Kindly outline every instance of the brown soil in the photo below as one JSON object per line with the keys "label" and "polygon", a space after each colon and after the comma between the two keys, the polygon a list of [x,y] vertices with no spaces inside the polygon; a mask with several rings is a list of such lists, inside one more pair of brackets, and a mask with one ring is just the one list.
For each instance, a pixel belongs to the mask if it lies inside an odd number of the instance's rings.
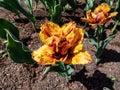
{"label": "brown soil", "polygon": [[[102,57],[100,64],[96,66],[94,62],[95,58],[95,51],[94,53],[95,48],[91,45],[90,46],[89,42],[87,38],[84,39],[84,46],[90,53],[92,55],[93,61],[91,64],[83,66],[84,65],[76,65],[75,67],[75,71],[72,76],[69,82],[67,83],[65,79],[59,76],[57,73],[53,72],[49,73],[46,78],[43,79],[43,72],[45,67],[36,65],[14,63],[9,57],[7,57],[6,53],[0,55],[0,90],[120,90],[120,39],[120,30],[118,27],[118,33],[115,39],[112,40],[107,46],[105,51]],[[47,16],[44,10],[40,4],[37,10],[34,11],[34,15],[36,16],[36,26],[37,32],[35,32],[32,26],[31,22],[29,22],[24,16],[23,18],[23,22],[20,21],[18,17],[14,14],[6,10],[0,11],[0,17],[2,17],[6,19],[15,24],[18,28],[20,32],[20,39],[30,50],[34,50],[41,46],[42,44],[38,36],[40,29],[39,30],[40,25],[50,18],[48,14]],[[79,18],[83,16],[83,8],[84,0],[81,0],[81,2],[79,1],[77,9],[74,11],[63,12],[62,17],[63,22],[61,23],[65,23],[73,20],[77,22],[78,27],[83,27],[84,23],[81,22]],[[4,50],[6,49],[4,44],[3,43],[4,40],[0,39],[0,49]],[[107,29],[111,29],[108,27],[112,24],[108,24],[106,28]],[[113,81],[110,77],[114,77],[116,79]],[[87,26],[86,30],[89,29]],[[109,33],[109,30],[106,32]]]}

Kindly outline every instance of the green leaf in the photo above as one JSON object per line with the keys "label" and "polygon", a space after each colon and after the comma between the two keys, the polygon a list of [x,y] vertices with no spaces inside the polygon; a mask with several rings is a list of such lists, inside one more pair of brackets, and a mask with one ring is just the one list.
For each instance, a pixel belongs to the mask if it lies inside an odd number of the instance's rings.
{"label": "green leaf", "polygon": [[115,0],[100,0],[101,3],[106,3],[111,6],[112,6]]}
{"label": "green leaf", "polygon": [[51,15],[51,20],[49,20],[55,23],[59,24],[61,20],[61,16],[62,10],[63,9],[60,4],[59,4],[55,6],[54,9],[54,10]]}
{"label": "green leaf", "polygon": [[89,9],[94,9],[95,5],[94,4],[94,0],[86,0],[86,5],[84,9],[86,11],[91,10]]}
{"label": "green leaf", "polygon": [[[21,12],[24,16],[26,16],[34,25],[35,21],[35,17],[29,12],[22,7],[24,6],[21,6],[21,4],[19,0],[3,0],[5,1],[0,1],[5,4],[4,6],[2,5],[0,6],[15,13],[18,15],[17,13]],[[7,6],[6,7],[6,5],[7,5]],[[13,9],[13,10],[12,11],[12,9]]]}
{"label": "green leaf", "polygon": [[94,38],[90,38],[90,43],[96,47],[97,48],[98,47],[98,43],[96,38],[92,37]]}
{"label": "green leaf", "polygon": [[71,76],[74,71],[74,66],[72,65],[65,64],[62,62],[58,62],[53,66],[52,66],[47,70],[57,72],[59,75],[67,79],[71,77]]}
{"label": "green leaf", "polygon": [[32,63],[33,65],[34,61],[32,58],[31,53],[28,48],[23,45],[23,43],[22,43],[15,38],[14,35],[8,32],[7,33],[7,39],[8,41],[6,47],[7,45],[7,49],[9,57],[15,62],[18,63]]}
{"label": "green leaf", "polygon": [[[19,39],[19,32],[18,29],[11,23],[10,22],[2,18],[0,18],[0,37],[6,39],[6,31],[7,31],[11,33],[18,39]],[[6,30],[6,31],[5,30]]]}
{"label": "green leaf", "polygon": [[31,14],[33,13],[32,8],[32,0],[24,0],[25,3],[29,10]]}
{"label": "green leaf", "polygon": [[67,79],[71,77],[71,76],[74,71],[74,66],[72,65],[64,65],[65,69],[66,70],[62,70],[62,69],[61,67],[61,71],[56,71],[59,75]]}
{"label": "green leaf", "polygon": [[45,69],[44,73],[45,77],[49,72],[56,72],[61,76],[67,79],[68,81],[68,77],[69,79],[74,71],[75,70],[73,65],[64,64],[63,62],[58,62],[54,65],[53,66],[49,66]]}
{"label": "green leaf", "polygon": [[0,28],[0,37],[4,39],[6,39],[6,33],[4,29],[2,28]]}
{"label": "green leaf", "polygon": [[117,34],[117,32],[114,33],[110,35],[102,42],[100,47],[98,49],[96,53],[96,57],[99,58],[100,58],[100,57],[102,54],[105,48],[110,41],[114,38],[115,38],[115,37]]}
{"label": "green leaf", "polygon": [[12,12],[13,12],[20,17],[19,14],[20,14],[18,10],[16,10],[18,9],[8,3],[4,2],[5,1],[0,1],[0,7],[4,8]]}
{"label": "green leaf", "polygon": [[66,65],[67,72],[68,76],[71,76],[75,69],[73,65]]}

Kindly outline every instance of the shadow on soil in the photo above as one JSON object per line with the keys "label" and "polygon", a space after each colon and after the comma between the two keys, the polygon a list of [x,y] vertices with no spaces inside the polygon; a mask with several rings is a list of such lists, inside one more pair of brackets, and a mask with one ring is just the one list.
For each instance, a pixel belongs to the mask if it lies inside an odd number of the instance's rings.
{"label": "shadow on soil", "polygon": [[105,49],[104,53],[103,51],[102,60],[101,59],[100,63],[113,62],[120,62],[120,53],[116,52],[118,51],[112,50],[111,49],[109,50]]}
{"label": "shadow on soil", "polygon": [[115,82],[113,82],[103,73],[102,73],[98,70],[97,69],[91,77],[89,77],[86,75],[84,74],[88,72],[86,70],[84,67],[81,71],[72,76],[70,82],[78,81],[82,83],[88,90],[114,90],[113,87],[113,83]]}

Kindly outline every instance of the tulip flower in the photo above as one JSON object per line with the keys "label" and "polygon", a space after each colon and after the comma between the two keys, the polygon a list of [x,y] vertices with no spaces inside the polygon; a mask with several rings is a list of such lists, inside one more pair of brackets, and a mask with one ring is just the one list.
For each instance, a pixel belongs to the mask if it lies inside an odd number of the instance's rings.
{"label": "tulip flower", "polygon": [[76,24],[75,22],[71,22],[64,24],[61,28],[60,26],[56,24],[51,22],[47,22],[41,26],[41,30],[39,35],[41,40],[44,44],[43,46],[42,46],[38,49],[34,51],[33,51],[32,55],[33,59],[41,65],[53,65],[57,63],[58,62],[62,62],[66,64],[87,64],[91,62],[92,61],[91,56],[83,47],[83,43],[82,43],[84,36],[84,30],[81,28],[76,28]]}
{"label": "tulip flower", "polygon": [[100,4],[92,13],[92,10],[88,10],[86,13],[86,18],[82,18],[80,19],[84,22],[90,23],[89,24],[94,26],[103,24],[107,22],[109,20],[114,17],[119,13],[117,12],[115,12],[109,13],[111,9],[109,5],[105,3]]}

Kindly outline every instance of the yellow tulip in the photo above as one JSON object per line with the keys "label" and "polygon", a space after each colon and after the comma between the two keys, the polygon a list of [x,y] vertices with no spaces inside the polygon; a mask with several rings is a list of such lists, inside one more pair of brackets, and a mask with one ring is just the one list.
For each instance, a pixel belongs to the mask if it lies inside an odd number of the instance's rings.
{"label": "yellow tulip", "polygon": [[53,65],[57,62],[63,61],[62,62],[66,63],[64,64],[87,64],[91,62],[92,61],[91,56],[86,50],[84,50],[82,42],[84,37],[84,30],[81,28],[76,28],[76,23],[74,22],[70,22],[66,24],[64,24],[61,28],[60,26],[56,24],[51,22],[47,22],[41,26],[41,30],[39,35],[41,39],[41,41],[46,45],[44,45],[38,49],[34,51],[33,51],[32,55],[33,59],[41,65]]}
{"label": "yellow tulip", "polygon": [[91,10],[88,10],[86,13],[86,18],[82,18],[80,19],[84,22],[90,23],[88,24],[95,26],[93,25],[98,25],[103,24],[109,20],[114,17],[118,14],[118,12],[114,12],[110,13],[109,12],[111,9],[109,5],[105,3],[103,3],[99,5],[94,11],[93,13]]}

